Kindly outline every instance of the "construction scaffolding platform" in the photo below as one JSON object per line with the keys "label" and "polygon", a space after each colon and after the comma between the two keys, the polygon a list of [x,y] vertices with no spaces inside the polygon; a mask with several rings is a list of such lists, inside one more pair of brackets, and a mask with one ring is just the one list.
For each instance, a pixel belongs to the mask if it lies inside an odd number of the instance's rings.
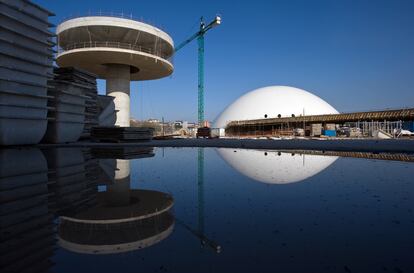
{"label": "construction scaffolding platform", "polygon": [[302,116],[292,117],[270,118],[249,120],[231,121],[228,125],[228,127],[236,126],[263,125],[275,125],[285,123],[331,123],[343,123],[347,122],[368,121],[381,121],[385,120],[389,121],[408,120],[414,120],[414,108],[410,108],[408,109],[397,109],[393,110],[373,111],[362,112],[346,113],[339,114],[317,115]]}
{"label": "construction scaffolding platform", "polygon": [[394,129],[398,130],[402,128],[402,122],[409,121],[414,121],[414,108],[409,108],[405,109],[399,109],[376,111],[372,111],[348,113],[319,115],[299,116],[273,118],[269,118],[249,120],[241,120],[231,121],[226,128],[226,135],[231,136],[257,137],[260,136],[291,136],[295,135],[295,128],[302,128],[305,135],[314,135],[308,131],[312,131],[312,125],[317,125],[322,128],[326,125],[331,125],[331,129],[324,128],[330,130],[335,130],[336,125],[351,127],[360,128],[361,136],[371,136],[375,130],[384,130],[388,133],[393,133]]}

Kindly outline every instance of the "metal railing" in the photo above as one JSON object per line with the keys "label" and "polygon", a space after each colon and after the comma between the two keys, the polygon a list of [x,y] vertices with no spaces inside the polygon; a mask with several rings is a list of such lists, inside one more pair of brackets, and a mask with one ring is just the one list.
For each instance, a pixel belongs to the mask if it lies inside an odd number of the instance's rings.
{"label": "metal railing", "polygon": [[117,42],[109,41],[92,41],[90,42],[83,42],[73,43],[63,46],[58,46],[58,54],[71,50],[77,49],[88,48],[96,48],[100,47],[115,48],[132,50],[149,54],[154,55],[161,58],[172,62],[172,55],[166,54],[159,50],[155,50],[152,48],[126,43]]}
{"label": "metal railing", "polygon": [[89,16],[96,16],[113,17],[117,18],[128,19],[136,21],[154,26],[160,29],[160,31],[163,27],[148,20],[143,19],[143,17],[137,17],[132,15],[132,13],[116,12],[112,12],[98,11],[94,12],[88,11],[90,12],[72,14],[63,18],[59,23],[60,24],[66,21],[73,19]]}

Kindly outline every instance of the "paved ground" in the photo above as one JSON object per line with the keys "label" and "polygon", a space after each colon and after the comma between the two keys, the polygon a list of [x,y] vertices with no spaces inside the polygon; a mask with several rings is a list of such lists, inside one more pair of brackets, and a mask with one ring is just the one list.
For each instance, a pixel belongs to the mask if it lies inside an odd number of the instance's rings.
{"label": "paved ground", "polygon": [[163,147],[221,147],[236,148],[259,149],[283,149],[316,150],[339,151],[381,152],[404,153],[414,153],[414,140],[406,139],[374,140],[376,139],[292,139],[286,140],[250,139],[173,139],[169,140],[154,140],[146,142],[128,143],[108,143],[80,142],[65,144],[44,144],[38,145],[43,148],[50,147],[140,147],[144,146]]}

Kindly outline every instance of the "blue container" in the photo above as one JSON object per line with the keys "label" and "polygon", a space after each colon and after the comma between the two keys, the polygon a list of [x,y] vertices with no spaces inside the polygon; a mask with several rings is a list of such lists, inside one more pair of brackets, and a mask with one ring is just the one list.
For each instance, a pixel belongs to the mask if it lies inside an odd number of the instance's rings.
{"label": "blue container", "polygon": [[323,130],[323,135],[331,137],[335,137],[336,135],[336,130]]}

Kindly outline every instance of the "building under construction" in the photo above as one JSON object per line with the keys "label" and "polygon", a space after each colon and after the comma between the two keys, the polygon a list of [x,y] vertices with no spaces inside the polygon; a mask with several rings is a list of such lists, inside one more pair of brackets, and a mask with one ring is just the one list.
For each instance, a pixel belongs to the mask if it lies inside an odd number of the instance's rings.
{"label": "building under construction", "polygon": [[407,109],[401,109],[334,114],[322,115],[297,116],[274,118],[269,118],[249,120],[241,120],[231,121],[226,128],[226,136],[232,136],[247,137],[272,136],[276,137],[283,136],[312,136],[316,137],[323,136],[365,137],[383,137],[385,138],[398,137],[409,131],[414,131],[414,107]]}

